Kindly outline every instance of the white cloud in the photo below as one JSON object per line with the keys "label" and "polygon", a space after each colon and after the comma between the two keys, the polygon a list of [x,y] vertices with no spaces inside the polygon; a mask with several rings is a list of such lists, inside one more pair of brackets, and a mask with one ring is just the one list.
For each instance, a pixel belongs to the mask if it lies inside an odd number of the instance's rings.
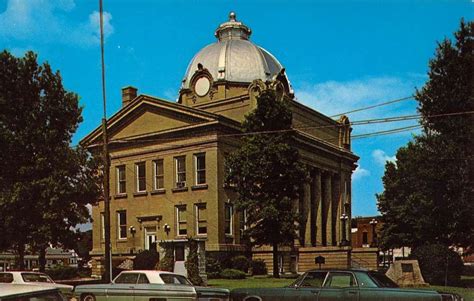
{"label": "white cloud", "polygon": [[[414,88],[422,86],[424,79],[417,75],[407,74],[404,78],[391,76],[373,77],[347,81],[328,81],[316,84],[311,84],[303,83],[299,87],[295,85],[295,93],[297,100],[326,115],[330,116],[378,104],[396,99],[403,98],[414,94]],[[411,99],[388,105],[349,114],[348,115],[351,121],[395,116],[416,114],[416,101]],[[412,125],[416,125],[416,121],[408,121],[403,122],[382,124],[373,124],[369,126],[354,126],[354,134],[358,134],[383,130]]]}
{"label": "white cloud", "polygon": [[358,180],[362,178],[370,175],[370,171],[367,170],[363,168],[359,165],[353,173],[352,176],[352,180],[354,181]]}
{"label": "white cloud", "polygon": [[376,102],[379,102],[393,98],[404,97],[413,94],[413,86],[410,84],[396,77],[377,77],[360,80],[355,80],[342,82],[334,81],[329,81],[313,85],[305,85],[296,91],[296,95],[298,100],[312,107],[325,114],[330,115],[341,113],[341,111],[347,111],[367,105],[372,105]]}
{"label": "white cloud", "polygon": [[376,150],[372,151],[372,157],[376,163],[384,167],[387,161],[395,163],[396,161],[396,156],[391,156],[387,155],[384,151],[379,149],[374,149]]}
{"label": "white cloud", "polygon": [[[6,10],[0,14],[0,39],[2,39],[42,43],[46,44],[52,42],[78,45],[85,46],[97,45],[100,41],[99,28],[99,14],[97,11],[91,12],[87,18],[83,22],[72,21],[71,14],[75,7],[75,0],[8,0]],[[111,23],[112,16],[109,12],[104,12],[104,34],[106,38],[112,34],[114,29]]]}

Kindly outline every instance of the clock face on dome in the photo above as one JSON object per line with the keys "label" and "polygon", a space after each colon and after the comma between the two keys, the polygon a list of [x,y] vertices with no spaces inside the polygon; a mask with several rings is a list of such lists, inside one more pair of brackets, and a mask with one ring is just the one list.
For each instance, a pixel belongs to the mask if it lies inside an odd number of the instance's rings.
{"label": "clock face on dome", "polygon": [[203,77],[198,78],[195,83],[194,86],[194,90],[197,95],[202,97],[203,96],[204,96],[209,92],[210,88],[210,83],[209,79],[205,76],[201,76]]}

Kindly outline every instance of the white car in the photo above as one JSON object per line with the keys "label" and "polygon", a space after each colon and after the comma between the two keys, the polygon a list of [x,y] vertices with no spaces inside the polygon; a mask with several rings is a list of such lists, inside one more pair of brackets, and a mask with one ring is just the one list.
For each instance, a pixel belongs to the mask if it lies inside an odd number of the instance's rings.
{"label": "white car", "polygon": [[61,293],[58,288],[39,286],[41,285],[31,286],[33,285],[15,284],[10,284],[0,283],[0,301],[19,301],[17,300],[26,301],[65,301],[67,300]]}
{"label": "white car", "polygon": [[74,293],[76,298],[81,301],[129,300],[142,301],[157,300],[203,301],[229,301],[230,292],[226,289],[201,287],[193,286],[191,282],[185,277],[181,275],[163,271],[149,270],[134,270],[132,271],[122,271],[110,284],[102,284],[80,285],[76,286]]}
{"label": "white car", "polygon": [[72,295],[73,286],[55,283],[49,276],[43,273],[38,272],[24,271],[8,271],[6,272],[0,272],[0,283],[20,284],[29,285],[34,285],[43,287],[58,288],[64,295],[68,296]]}

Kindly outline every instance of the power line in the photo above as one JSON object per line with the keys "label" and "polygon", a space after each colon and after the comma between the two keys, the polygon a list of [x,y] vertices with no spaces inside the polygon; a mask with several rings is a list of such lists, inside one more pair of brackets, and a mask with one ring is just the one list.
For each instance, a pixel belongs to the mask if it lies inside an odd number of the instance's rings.
{"label": "power line", "polygon": [[354,139],[359,139],[377,136],[387,135],[390,134],[402,132],[420,128],[423,126],[417,125],[413,125],[415,126],[410,126],[398,128],[387,130],[369,133],[363,134],[355,135],[350,138]]}
{"label": "power line", "polygon": [[[382,123],[399,122],[404,121],[423,119],[446,117],[454,116],[467,115],[474,114],[474,111],[466,111],[464,112],[457,112],[440,114],[436,114],[427,116],[423,116],[419,114],[410,115],[398,116],[383,118],[369,119],[350,122],[349,125],[354,126]],[[312,129],[335,128],[343,127],[345,125],[339,124],[333,124],[329,125],[309,126],[292,127],[291,129],[279,130],[259,131],[217,135],[220,137],[239,137],[252,135],[280,133],[291,132],[295,130]],[[165,142],[180,141],[182,138],[171,137],[169,138],[141,139],[137,140],[125,139],[118,139],[112,140],[109,142],[120,143],[135,143],[158,142]],[[92,145],[92,146],[97,146],[101,144]]]}
{"label": "power line", "polygon": [[345,112],[330,116],[332,118],[352,113],[366,110],[387,105],[414,98],[414,96],[407,96],[409,97],[405,97],[389,101],[381,103],[374,105],[369,106]]}

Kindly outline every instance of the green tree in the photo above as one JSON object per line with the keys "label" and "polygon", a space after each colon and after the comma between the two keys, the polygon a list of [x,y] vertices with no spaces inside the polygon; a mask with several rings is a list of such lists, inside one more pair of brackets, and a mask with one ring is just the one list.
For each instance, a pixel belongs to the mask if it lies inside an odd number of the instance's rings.
{"label": "green tree", "polygon": [[243,136],[241,147],[226,158],[226,168],[227,172],[225,181],[228,186],[234,188],[238,195],[235,204],[237,210],[247,210],[247,228],[246,233],[254,245],[271,245],[273,250],[273,277],[279,277],[278,264],[278,246],[293,244],[295,237],[299,218],[294,205],[298,198],[300,186],[307,178],[307,173],[300,161],[297,149],[293,147],[294,143],[293,134],[291,130],[292,114],[289,108],[289,102],[286,98],[278,99],[276,92],[271,89],[266,89],[258,96],[256,109],[247,116],[243,123],[243,129],[248,135]]}
{"label": "green tree", "polygon": [[199,270],[199,265],[198,242],[194,239],[189,238],[188,240],[189,246],[189,252],[185,265],[187,271],[188,279],[195,285],[200,286],[204,284],[203,280],[200,275]]}
{"label": "green tree", "polygon": [[19,267],[23,268],[23,258],[26,244],[39,253],[41,269],[44,269],[46,247],[50,244],[70,248],[74,247],[78,231],[74,230],[77,225],[89,221],[91,217],[85,205],[98,199],[99,188],[96,162],[85,149],[70,147],[72,137],[82,119],[77,95],[64,89],[59,72],[53,72],[48,62],[38,66],[36,54],[29,52],[22,58],[17,58],[4,50],[0,55],[0,144],[2,148],[0,155],[0,215],[2,219],[1,230],[5,235],[0,236],[0,247],[4,249],[15,249],[18,253]]}
{"label": "green tree", "polygon": [[423,88],[416,93],[422,118],[423,132],[405,147],[398,150],[396,163],[387,163],[383,179],[385,191],[378,196],[378,205],[385,222],[382,232],[382,243],[385,248],[397,247],[404,245],[415,247],[427,243],[440,243],[446,246],[471,246],[474,239],[474,167],[474,100],[474,22],[465,23],[462,19],[459,30],[455,34],[455,44],[448,39],[438,44],[435,56],[430,62],[429,79]]}

